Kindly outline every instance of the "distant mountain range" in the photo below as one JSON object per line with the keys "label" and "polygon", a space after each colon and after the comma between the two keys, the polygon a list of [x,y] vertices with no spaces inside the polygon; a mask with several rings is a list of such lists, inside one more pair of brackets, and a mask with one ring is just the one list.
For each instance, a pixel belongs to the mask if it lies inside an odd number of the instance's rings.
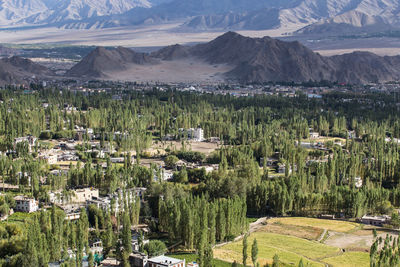
{"label": "distant mountain range", "polygon": [[234,30],[256,30],[269,29],[292,26],[305,27],[296,34],[331,34],[350,33],[366,31],[377,31],[400,28],[400,5],[399,0],[257,0],[113,0],[0,0],[0,28],[35,26],[54,26],[66,28],[101,28],[149,24],[160,24],[173,21],[181,22],[180,30],[191,31]]}
{"label": "distant mountain range", "polygon": [[359,52],[331,57],[324,57],[310,50],[298,42],[285,42],[267,37],[261,38],[248,38],[233,32],[229,32],[208,43],[191,46],[183,46],[179,45],[169,46],[150,54],[138,53],[126,48],[120,47],[113,49],[97,48],[69,71],[68,76],[105,79],[118,77],[118,73],[127,71],[133,75],[135,74],[133,66],[149,66],[145,69],[150,73],[155,65],[168,61],[171,67],[175,61],[177,64],[183,60],[189,59],[196,64],[208,64],[210,68],[222,65],[230,67],[228,71],[222,74],[226,80],[245,82],[291,81],[298,82],[327,80],[328,81],[358,84],[362,83],[391,81],[400,79],[400,56],[392,57],[381,57],[371,53]]}

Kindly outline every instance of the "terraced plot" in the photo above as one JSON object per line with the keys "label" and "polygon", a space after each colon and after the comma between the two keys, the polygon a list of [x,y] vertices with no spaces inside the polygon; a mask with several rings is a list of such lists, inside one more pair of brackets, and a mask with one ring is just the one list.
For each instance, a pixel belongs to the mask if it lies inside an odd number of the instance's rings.
{"label": "terraced plot", "polygon": [[[275,254],[277,254],[282,264],[289,266],[296,266],[302,258],[304,263],[310,266],[356,267],[369,266],[369,255],[367,252],[353,251],[348,251],[344,252],[340,246],[329,245],[324,243],[325,238],[321,238],[328,232],[344,235],[355,235],[362,228],[359,224],[351,222],[294,217],[292,218],[276,218],[268,220],[266,225],[256,229],[250,236],[248,240],[249,248],[248,255],[251,255],[251,245],[254,239],[257,238],[259,252],[258,254],[259,264],[262,266],[271,262]],[[235,261],[242,262],[242,241],[240,240],[214,249],[214,256],[219,259],[229,262]],[[251,259],[248,259],[247,265],[252,265]]]}

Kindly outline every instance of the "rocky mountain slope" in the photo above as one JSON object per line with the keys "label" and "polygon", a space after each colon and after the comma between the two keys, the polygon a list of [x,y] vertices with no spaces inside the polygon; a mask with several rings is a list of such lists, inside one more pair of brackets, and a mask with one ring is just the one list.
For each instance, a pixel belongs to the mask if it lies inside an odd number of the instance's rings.
{"label": "rocky mountain slope", "polygon": [[106,78],[108,72],[122,71],[127,69],[130,64],[137,64],[141,65],[148,64],[155,64],[157,60],[144,53],[137,53],[130,49],[122,47],[119,47],[115,49],[107,49],[103,47],[98,47],[88,55],[81,61],[66,73],[67,76],[74,76],[90,78],[91,77],[99,77]]}
{"label": "rocky mountain slope", "polygon": [[141,54],[125,48],[118,48],[110,51],[103,48],[98,48],[86,57],[66,74],[78,77],[109,78],[108,73],[115,73],[128,70],[132,65],[156,65],[165,61],[176,62],[186,59],[190,59],[201,64],[205,62],[211,66],[222,65],[230,66],[230,70],[223,74],[226,80],[233,80],[244,82],[291,81],[300,82],[312,80],[317,81],[325,80],[352,83],[382,82],[400,79],[400,57],[381,57],[371,53],[363,53],[359,52],[333,57],[324,57],[307,48],[298,42],[285,42],[267,37],[261,38],[248,38],[233,32],[229,32],[208,43],[196,45],[192,47],[177,45],[167,47],[151,54]]}
{"label": "rocky mountain slope", "polygon": [[15,84],[28,83],[31,79],[36,78],[42,78],[56,75],[52,71],[41,65],[33,62],[30,60],[22,58],[17,56],[14,56],[10,58],[4,58],[0,59],[0,85],[9,84]]}
{"label": "rocky mountain slope", "polygon": [[70,21],[84,21],[103,16],[120,14],[137,7],[149,8],[153,5],[147,0],[2,0],[0,3],[0,26],[7,27],[29,25],[50,25],[58,23],[61,25]]}

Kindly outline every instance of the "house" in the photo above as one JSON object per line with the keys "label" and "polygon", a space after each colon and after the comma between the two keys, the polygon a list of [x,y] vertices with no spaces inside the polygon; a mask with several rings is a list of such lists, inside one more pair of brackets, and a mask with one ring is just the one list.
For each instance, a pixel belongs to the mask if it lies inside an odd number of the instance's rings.
{"label": "house", "polygon": [[185,260],[177,259],[171,257],[163,256],[157,256],[159,257],[155,257],[148,259],[147,266],[148,267],[186,267]]}
{"label": "house", "polygon": [[41,156],[40,159],[47,161],[47,162],[49,165],[53,165],[57,163],[58,161],[58,156],[55,154],[51,155]]}
{"label": "house", "polygon": [[186,137],[187,135],[188,140],[192,140],[194,141],[201,142],[205,140],[204,137],[204,130],[201,128],[194,128],[186,129],[181,128],[179,131],[181,136]]}
{"label": "house", "polygon": [[78,161],[79,159],[79,157],[73,154],[69,153],[65,153],[63,154],[59,156],[58,156],[57,160],[60,161]]}
{"label": "house", "polygon": [[110,158],[111,163],[124,163],[125,159],[124,157],[113,157],[115,158]]}
{"label": "house", "polygon": [[80,212],[73,212],[69,213],[66,213],[66,214],[65,220],[70,220],[70,221],[74,220],[78,220],[80,217]]}
{"label": "house", "polygon": [[348,139],[353,139],[357,138],[357,136],[355,131],[348,131]]}
{"label": "house", "polygon": [[113,214],[117,214],[121,209],[124,210],[124,196],[131,201],[135,201],[137,196],[143,202],[143,197],[146,190],[145,188],[134,188],[132,189],[127,189],[125,190],[119,189],[113,193],[108,195],[104,197],[99,197],[97,191],[97,195],[93,194],[90,198],[86,200],[86,206],[91,205],[95,205],[96,207],[105,211],[113,211]]}
{"label": "house", "polygon": [[28,213],[35,212],[38,210],[38,202],[33,198],[22,196],[18,196],[14,198],[15,202],[16,202],[15,211],[26,212]]}
{"label": "house", "polygon": [[25,142],[28,144],[29,152],[32,152],[32,148],[36,145],[37,139],[37,138],[31,135],[29,135],[25,137],[19,137],[14,139],[14,151],[16,148],[16,146],[18,143]]}
{"label": "house", "polygon": [[333,214],[321,214],[320,217],[322,219],[328,219],[332,220],[335,219],[335,215]]}
{"label": "house", "polygon": [[194,128],[190,128],[188,131],[188,137],[189,135],[191,139],[195,141],[200,142],[204,141],[204,132],[202,128],[198,128],[192,129]]}
{"label": "house", "polygon": [[[171,180],[173,177],[173,172],[168,170],[162,169],[161,170],[161,176],[163,181]],[[157,179],[158,181],[158,176]]]}
{"label": "house", "polygon": [[108,257],[109,258],[107,258],[101,262],[101,266],[106,267],[115,267],[120,266],[120,262],[117,259]]}
{"label": "house", "polygon": [[378,226],[382,226],[389,223],[391,219],[391,217],[387,215],[378,216],[374,216],[364,215],[361,219],[361,223],[371,225]]}
{"label": "house", "polygon": [[363,181],[361,177],[355,177],[354,179],[355,183],[355,187],[357,188],[361,188],[363,185]]}
{"label": "house", "polygon": [[111,199],[108,197],[93,197],[93,198],[86,201],[86,204],[87,206],[92,205],[96,206],[96,207],[105,211],[110,211],[111,209]]}
{"label": "house", "polygon": [[209,142],[211,143],[215,143],[219,144],[221,141],[219,137],[210,137]]}
{"label": "house", "polygon": [[320,137],[319,133],[317,132],[310,132],[310,138],[312,139],[316,139]]}
{"label": "house", "polygon": [[98,254],[102,255],[103,253],[103,248],[102,241],[95,241],[97,242],[93,242],[90,246],[90,251],[94,254]]}
{"label": "house", "polygon": [[[140,247],[139,246],[139,242],[140,236],[141,234],[135,231],[136,232],[133,232],[131,240],[132,248],[133,251],[139,251]],[[147,239],[142,239],[142,244],[145,245],[149,243],[149,240]]]}
{"label": "house", "polygon": [[62,200],[62,194],[59,190],[58,192],[49,192],[48,194],[49,198],[49,202],[55,204],[61,205],[63,201]]}
{"label": "house", "polygon": [[143,267],[147,265],[148,257],[147,255],[143,253],[138,252],[136,253],[131,253],[129,257],[129,262],[131,267]]}
{"label": "house", "polygon": [[94,188],[84,188],[80,189],[72,190],[73,194],[72,194],[70,202],[73,203],[86,203],[88,199],[89,200],[90,200],[95,197],[98,198],[99,196],[99,190]]}

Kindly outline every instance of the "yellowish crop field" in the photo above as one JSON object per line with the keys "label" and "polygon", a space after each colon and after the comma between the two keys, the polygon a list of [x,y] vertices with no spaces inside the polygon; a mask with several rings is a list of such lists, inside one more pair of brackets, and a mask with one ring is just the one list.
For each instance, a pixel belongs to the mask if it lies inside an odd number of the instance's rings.
{"label": "yellowish crop field", "polygon": [[268,220],[268,223],[278,222],[282,224],[290,225],[303,226],[307,226],[314,227],[331,231],[342,232],[346,232],[360,228],[359,224],[355,223],[335,220],[327,220],[311,218],[297,217],[287,217],[285,218],[276,218]]}
{"label": "yellowish crop field", "polygon": [[[274,255],[278,255],[281,263],[285,266],[297,266],[302,258],[304,265],[315,266],[325,266],[328,264],[335,267],[357,267],[365,267],[369,266],[369,254],[366,252],[343,252],[341,248],[329,245],[316,241],[316,236],[325,230],[343,233],[352,232],[360,228],[359,224],[350,222],[295,217],[293,218],[276,218],[268,220],[266,226],[259,229],[251,234],[248,239],[248,253],[247,265],[251,266],[251,245],[256,237],[258,245],[258,263],[262,266],[268,263],[272,263]],[[240,240],[214,249],[214,257],[229,262],[236,261],[242,263],[242,241]],[[294,230],[299,232],[295,234]]]}
{"label": "yellowish crop field", "polygon": [[364,252],[347,252],[339,256],[324,259],[323,262],[325,262],[333,266],[348,267],[369,266],[370,263],[369,258],[369,254]]}
{"label": "yellowish crop field", "polygon": [[[249,258],[247,264],[251,266],[251,245],[255,237],[257,239],[259,252],[258,255],[260,265],[262,266],[267,263],[271,263],[275,254],[278,254],[281,261],[287,264],[292,264],[297,265],[302,258],[304,263],[308,263],[312,266],[324,266],[323,262],[318,262],[318,258],[325,258],[331,256],[338,255],[340,249],[322,244],[314,241],[310,241],[295,237],[277,234],[262,232],[254,232],[248,239],[248,245],[249,243],[248,252]],[[214,250],[214,257],[231,262],[235,261],[242,262],[242,241],[231,243]]]}

